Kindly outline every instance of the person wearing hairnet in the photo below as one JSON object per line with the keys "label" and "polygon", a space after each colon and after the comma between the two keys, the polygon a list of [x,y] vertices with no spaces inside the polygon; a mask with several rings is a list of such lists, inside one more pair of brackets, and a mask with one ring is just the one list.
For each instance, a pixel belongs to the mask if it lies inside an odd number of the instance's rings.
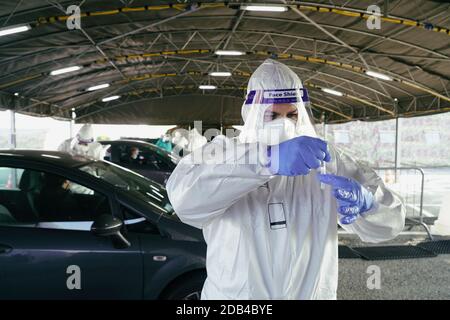
{"label": "person wearing hairnet", "polygon": [[91,124],[84,124],[79,131],[75,138],[71,138],[66,140],[58,147],[58,151],[66,152],[72,155],[78,155],[90,157],[98,160],[103,159],[104,154],[104,150],[103,146],[99,143],[94,141],[94,136],[93,129]]}
{"label": "person wearing hairnet", "polygon": [[[399,197],[387,189],[375,172],[318,138],[306,107],[307,95],[298,76],[283,63],[269,59],[256,69],[249,81],[246,99],[242,108],[244,125],[238,138],[231,139],[221,136],[181,160],[169,179],[167,185],[168,194],[175,211],[183,222],[202,229],[207,245],[207,277],[202,292],[202,299],[336,299],[338,272],[338,249],[337,222],[347,231],[355,233],[365,242],[378,242],[393,239],[404,227],[405,209]],[[225,161],[213,161],[220,153],[214,153],[199,163],[195,155],[215,145],[223,145],[226,151]],[[258,154],[257,161],[247,164],[246,158],[253,152]],[[328,174],[319,172],[325,162]]]}

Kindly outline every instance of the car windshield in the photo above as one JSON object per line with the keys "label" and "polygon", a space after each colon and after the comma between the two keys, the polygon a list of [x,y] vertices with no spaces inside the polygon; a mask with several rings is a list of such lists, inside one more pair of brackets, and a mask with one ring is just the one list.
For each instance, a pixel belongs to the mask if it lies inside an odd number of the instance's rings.
{"label": "car windshield", "polygon": [[[166,150],[159,147],[160,146],[153,145],[152,147],[156,152],[164,157],[168,158],[173,164],[177,165],[180,160],[180,157],[174,153],[169,152]],[[149,148],[150,150],[152,149],[150,148]]]}
{"label": "car windshield", "polygon": [[[156,153],[166,161],[169,161],[176,166],[181,159],[180,156],[175,153],[170,152],[154,144],[147,143],[138,141],[135,143],[127,141],[122,142],[120,140],[113,144],[120,150],[124,152],[124,153],[129,154],[129,150],[131,147],[135,147],[139,149],[141,155],[148,159],[148,154],[152,155]],[[111,161],[111,148],[112,144],[109,142],[102,142],[102,143],[107,151],[106,152],[105,160]]]}
{"label": "car windshield", "polygon": [[174,211],[169,201],[166,191],[164,187],[130,170],[123,168],[111,163],[103,161],[94,161],[79,167],[80,170],[105,181],[110,184],[125,191],[134,197],[144,201],[154,208],[156,213],[170,216],[174,216]]}

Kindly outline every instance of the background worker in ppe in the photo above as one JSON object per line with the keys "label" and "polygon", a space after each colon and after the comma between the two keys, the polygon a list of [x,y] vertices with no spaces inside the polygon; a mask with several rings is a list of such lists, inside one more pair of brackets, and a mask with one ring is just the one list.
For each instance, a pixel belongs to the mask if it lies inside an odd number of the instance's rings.
{"label": "background worker in ppe", "polygon": [[170,134],[167,133],[163,135],[157,140],[156,145],[157,146],[169,152],[171,152],[173,148],[171,140]]}
{"label": "background worker in ppe", "polygon": [[187,151],[190,152],[194,151],[196,149],[201,147],[207,143],[207,138],[202,135],[198,132],[197,128],[194,128],[189,131],[188,138],[189,143],[188,143],[187,147]]}
{"label": "background worker in ppe", "polygon": [[173,131],[172,132],[172,142],[173,146],[172,153],[173,151],[176,155],[181,156],[185,155],[187,152],[187,147],[189,143],[188,139],[187,138],[188,134],[187,130],[183,129],[184,128],[180,128]]}
{"label": "background worker in ppe", "polygon": [[[81,128],[77,134],[75,138],[71,138],[64,141],[61,144],[58,148],[58,151],[64,152],[68,153],[73,156],[80,156],[92,158],[96,160],[103,160],[105,156],[106,152],[105,148],[99,143],[94,140],[94,132],[91,124],[84,124]],[[74,183],[70,183],[70,191],[75,194],[93,194],[93,190],[87,188],[81,185]]]}
{"label": "background worker in ppe", "polygon": [[[338,272],[338,251],[337,222],[346,230],[356,233],[365,242],[378,242],[393,239],[404,227],[405,210],[400,199],[386,187],[373,170],[359,163],[317,137],[303,100],[307,100],[307,95],[298,76],[284,64],[268,59],[256,69],[249,81],[246,99],[242,108],[244,125],[238,138],[231,139],[221,136],[182,159],[169,179],[167,186],[170,199],[175,211],[183,222],[202,229],[207,245],[207,276],[202,293],[202,299],[336,299]],[[211,154],[202,164],[194,161],[196,153],[215,145],[223,145],[228,152],[225,161],[215,163],[210,161],[217,153]],[[244,158],[253,152],[259,153],[258,162],[246,164]],[[322,163],[326,163],[329,174],[321,175],[318,170]]]}
{"label": "background worker in ppe", "polygon": [[89,157],[93,158],[97,160],[103,159],[105,151],[103,147],[100,143],[94,141],[94,134],[93,129],[91,124],[84,124],[81,128],[77,134],[75,138],[71,138],[64,141],[61,144],[58,148],[58,151],[66,152],[72,155],[77,155]]}

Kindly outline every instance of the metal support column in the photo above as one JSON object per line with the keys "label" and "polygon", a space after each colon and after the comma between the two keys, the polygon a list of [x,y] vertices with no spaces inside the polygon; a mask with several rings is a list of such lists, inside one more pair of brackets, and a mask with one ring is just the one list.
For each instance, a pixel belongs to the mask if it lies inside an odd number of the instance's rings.
{"label": "metal support column", "polygon": [[69,123],[70,137],[70,139],[73,139],[74,136],[74,132],[73,132],[76,116],[75,110],[76,109],[72,108],[71,113],[71,119]]}
{"label": "metal support column", "polygon": [[397,98],[394,98],[394,110],[396,115],[395,122],[395,157],[394,162],[395,174],[394,179],[395,177],[395,183],[397,183],[397,178],[398,178],[397,174],[397,170],[400,165],[400,159],[399,161],[400,153],[399,154],[400,146],[400,129],[399,124],[400,126],[399,120],[398,113],[398,107],[399,107]]}
{"label": "metal support column", "polygon": [[16,130],[15,115],[15,111],[11,110],[10,113],[10,146],[13,150],[14,149],[17,147],[16,134]]}
{"label": "metal support column", "polygon": [[399,166],[399,143],[399,119],[400,118],[396,117],[395,122],[395,158],[394,162],[395,174],[395,181],[397,184],[397,170]]}

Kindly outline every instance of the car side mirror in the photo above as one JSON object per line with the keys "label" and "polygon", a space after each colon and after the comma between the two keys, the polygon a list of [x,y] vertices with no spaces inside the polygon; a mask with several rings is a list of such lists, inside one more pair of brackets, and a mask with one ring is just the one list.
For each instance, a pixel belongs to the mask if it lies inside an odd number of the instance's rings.
{"label": "car side mirror", "polygon": [[108,214],[103,214],[97,218],[94,222],[91,227],[91,232],[97,236],[108,237],[112,237],[118,245],[119,248],[126,248],[131,246],[131,243],[125,238],[121,232],[121,229],[123,225],[123,221]]}

